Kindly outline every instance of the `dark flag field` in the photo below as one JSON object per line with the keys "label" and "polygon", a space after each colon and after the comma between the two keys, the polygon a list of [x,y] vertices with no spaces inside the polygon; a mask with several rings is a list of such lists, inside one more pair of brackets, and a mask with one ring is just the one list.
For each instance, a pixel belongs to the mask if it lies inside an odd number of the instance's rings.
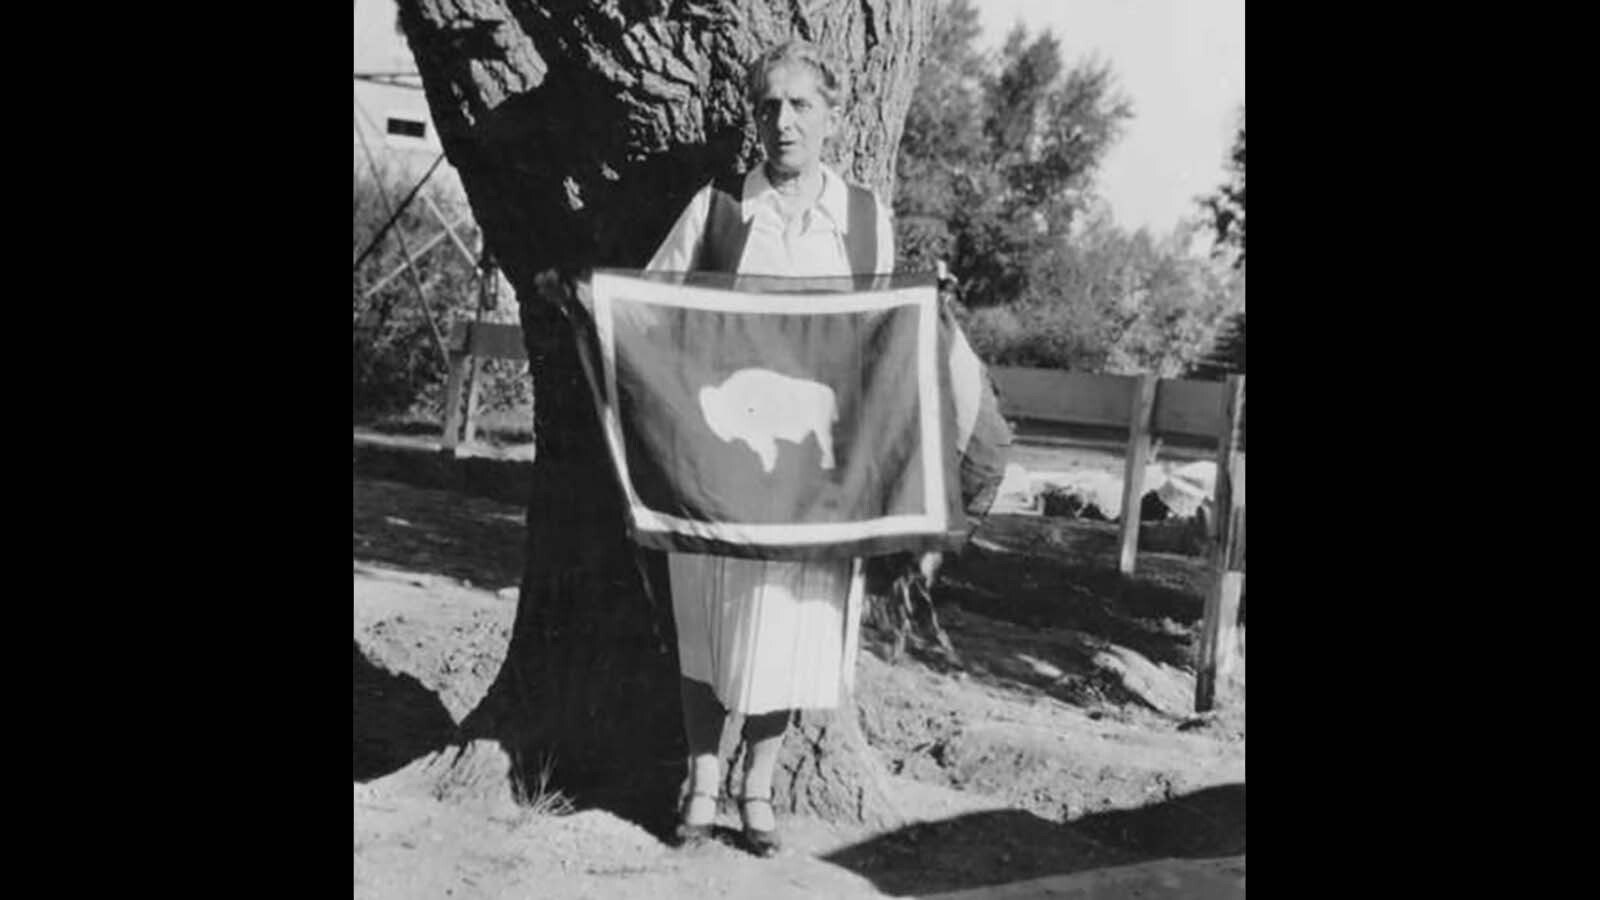
{"label": "dark flag field", "polygon": [[636,543],[654,549],[773,559],[814,559],[953,549],[963,537],[955,420],[947,364],[950,336],[940,316],[934,281],[926,276],[805,279],[597,270],[586,290],[584,360]]}

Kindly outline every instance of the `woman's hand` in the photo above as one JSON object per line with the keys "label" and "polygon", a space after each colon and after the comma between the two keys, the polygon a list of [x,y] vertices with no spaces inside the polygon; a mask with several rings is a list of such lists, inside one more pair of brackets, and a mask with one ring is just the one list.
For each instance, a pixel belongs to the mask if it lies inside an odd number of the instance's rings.
{"label": "woman's hand", "polygon": [[566,317],[572,318],[577,305],[587,316],[592,309],[591,286],[587,271],[575,277],[555,268],[540,271],[534,280],[535,289],[540,299],[552,305]]}

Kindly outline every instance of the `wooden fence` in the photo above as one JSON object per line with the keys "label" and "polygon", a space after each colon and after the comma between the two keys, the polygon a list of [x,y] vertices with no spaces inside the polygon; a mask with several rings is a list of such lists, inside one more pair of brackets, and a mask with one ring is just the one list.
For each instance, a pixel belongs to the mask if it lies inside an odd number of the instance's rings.
{"label": "wooden fence", "polygon": [[1113,430],[1126,436],[1119,569],[1125,575],[1134,574],[1144,478],[1153,437],[1190,444],[1199,441],[1215,448],[1217,469],[1209,527],[1211,539],[1210,557],[1214,578],[1207,597],[1197,662],[1196,711],[1207,711],[1215,705],[1215,682],[1231,668],[1236,640],[1236,625],[1245,568],[1245,534],[1244,375],[1236,375],[1223,382],[1095,374],[1039,369],[998,367],[991,369],[1004,414],[1025,436],[1033,425],[1055,425]]}
{"label": "wooden fence", "polygon": [[[1197,664],[1196,711],[1207,711],[1215,705],[1215,681],[1229,670],[1236,641],[1236,625],[1245,567],[1244,375],[1232,376],[1223,382],[1096,374],[1030,368],[996,367],[990,369],[1001,401],[1001,412],[1025,437],[1031,430],[1056,426],[1096,429],[1126,437],[1118,571],[1134,574],[1144,478],[1153,439],[1215,447],[1217,471],[1209,529],[1211,539],[1210,558],[1215,577],[1207,596]],[[446,344],[450,361],[443,446],[450,451],[475,437],[478,358],[527,360],[519,325],[457,322]]]}

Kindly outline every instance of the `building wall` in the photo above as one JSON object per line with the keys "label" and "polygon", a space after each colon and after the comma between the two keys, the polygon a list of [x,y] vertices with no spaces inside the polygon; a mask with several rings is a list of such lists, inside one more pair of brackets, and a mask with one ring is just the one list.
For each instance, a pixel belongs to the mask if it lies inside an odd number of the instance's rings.
{"label": "building wall", "polygon": [[[420,89],[353,79],[353,150],[357,163],[366,168],[362,139],[380,169],[392,172],[403,181],[419,178],[442,151],[423,93]],[[416,69],[408,44],[396,28],[396,8],[393,0],[355,0],[354,45],[354,71],[356,75],[414,73]],[[455,195],[460,195],[459,178],[446,160],[430,180]],[[404,133],[412,129],[421,129],[421,136]]]}

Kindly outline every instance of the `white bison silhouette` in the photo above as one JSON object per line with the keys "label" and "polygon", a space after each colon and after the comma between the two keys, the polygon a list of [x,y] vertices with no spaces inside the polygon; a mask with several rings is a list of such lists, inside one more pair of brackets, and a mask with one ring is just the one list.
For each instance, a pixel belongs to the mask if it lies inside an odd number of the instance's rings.
{"label": "white bison silhouette", "polygon": [[799,444],[814,434],[821,449],[821,469],[833,469],[832,425],[838,419],[835,392],[825,384],[787,376],[767,369],[745,368],[732,374],[719,386],[706,386],[699,391],[698,400],[705,420],[712,432],[725,442],[742,441],[757,455],[765,472],[771,474],[776,466],[779,439]]}

